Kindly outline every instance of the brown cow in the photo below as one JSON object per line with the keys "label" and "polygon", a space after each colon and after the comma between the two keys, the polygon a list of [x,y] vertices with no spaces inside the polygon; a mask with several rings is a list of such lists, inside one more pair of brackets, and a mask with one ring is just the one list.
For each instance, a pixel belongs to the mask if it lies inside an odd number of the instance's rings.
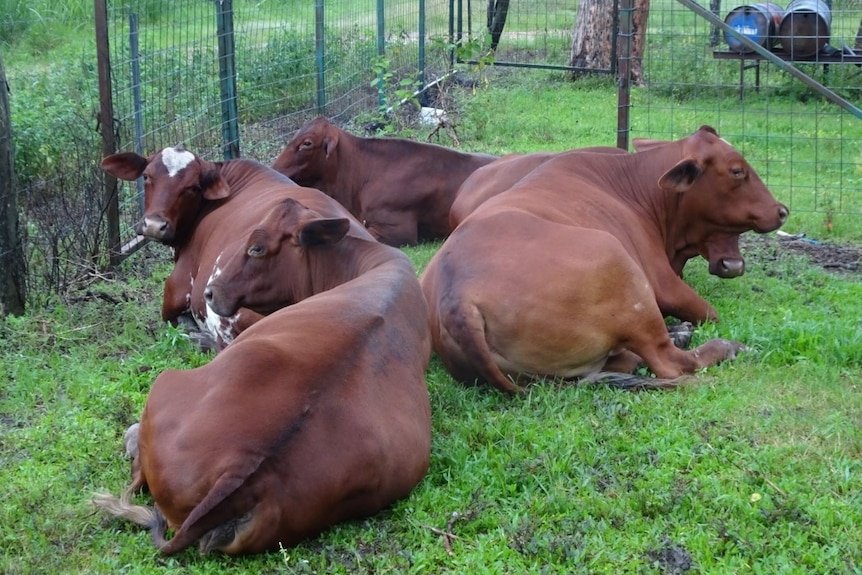
{"label": "brown cow", "polygon": [[[326,218],[289,198],[278,204],[254,232],[236,240],[226,253],[222,273],[210,281],[213,308],[229,316],[242,304],[263,313],[296,301],[255,323],[206,366],[184,371],[168,370],[155,380],[138,428],[130,428],[128,444],[134,456],[132,484],[120,498],[100,493],[93,501],[111,514],[148,526],[161,553],[174,554],[198,543],[202,552],[218,549],[231,554],[252,553],[293,546],[338,522],[369,515],[407,495],[422,479],[429,465],[431,430],[429,397],[424,377],[431,351],[426,305],[413,267],[403,252],[375,241],[345,236],[351,223],[347,218]],[[156,507],[131,504],[131,493],[148,486]],[[176,530],[172,539],[165,540],[166,526]]]}
{"label": "brown cow", "polygon": [[[563,153],[543,152],[527,154],[511,154],[478,169],[463,183],[450,210],[450,225],[453,229],[480,205],[490,198],[507,190],[528,173],[548,160],[557,156],[588,152],[615,153],[628,153],[619,148],[600,147],[574,149]],[[666,253],[675,272],[681,277],[687,260],[700,255],[709,262],[709,273],[722,278],[732,278],[744,275],[745,263],[739,248],[739,234],[716,233],[696,245],[677,237],[665,238]],[[636,139],[632,142],[638,151],[672,143],[667,141]],[[606,188],[607,193],[616,194],[618,190],[626,192],[627,183],[619,188]]]}
{"label": "brown cow", "polygon": [[[786,207],[778,203],[743,157],[709,127],[705,127],[672,145],[632,154],[583,154],[551,158],[504,193],[485,201],[457,227],[431,260],[420,281],[429,304],[433,345],[448,370],[461,381],[484,380],[509,393],[520,389],[516,382],[536,376],[580,377],[602,370],[628,372],[641,360],[660,378],[672,379],[734,356],[742,344],[716,338],[689,352],[673,347],[660,310],[665,309],[685,320],[712,320],[716,311],[679,278],[668,262],[663,237],[678,237],[697,243],[719,231],[733,235],[752,229],[761,233],[779,228],[789,215]],[[631,197],[627,202],[606,193],[607,188],[627,189]]]}
{"label": "brown cow", "polygon": [[474,170],[494,160],[496,156],[460,152],[442,146],[395,138],[365,138],[354,136],[332,124],[325,117],[318,117],[300,128],[271,166],[302,185],[320,189],[340,202],[363,223],[379,241],[397,247],[445,237],[451,231],[448,222],[450,208],[460,185]]}
{"label": "brown cow", "polygon": [[120,179],[132,181],[143,175],[145,183],[145,214],[135,228],[138,233],[173,247],[175,266],[165,283],[161,315],[163,320],[176,324],[189,314],[202,332],[211,336],[213,346],[220,350],[243,330],[259,319],[260,315],[246,309],[226,318],[208,311],[202,292],[224,246],[239,237],[244,237],[274,205],[286,198],[294,198],[330,217],[347,217],[351,219],[351,235],[371,239],[370,235],[341,205],[317,190],[301,187],[274,170],[253,160],[239,159],[222,162],[209,162],[178,146],[165,149],[147,158],[134,153],[120,153],[103,158],[102,169]]}

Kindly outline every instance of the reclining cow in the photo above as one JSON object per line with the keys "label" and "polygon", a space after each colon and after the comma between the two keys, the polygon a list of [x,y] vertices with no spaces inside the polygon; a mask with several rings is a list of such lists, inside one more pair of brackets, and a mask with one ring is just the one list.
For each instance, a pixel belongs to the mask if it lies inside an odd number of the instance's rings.
{"label": "reclining cow", "polygon": [[[242,305],[264,314],[291,303],[252,325],[206,366],[184,371],[165,371],[154,382],[138,427],[130,428],[128,443],[133,455],[133,482],[120,498],[100,493],[93,502],[110,513],[148,527],[160,552],[171,555],[198,543],[202,552],[218,549],[231,554],[252,553],[292,546],[336,523],[372,514],[408,494],[424,476],[429,464],[431,431],[429,398],[424,378],[431,350],[426,306],[414,269],[403,252],[372,240],[346,235],[352,223],[346,218],[325,218],[290,198],[277,204],[256,230],[225,245],[219,273],[210,278],[206,296],[217,313],[231,317]],[[155,507],[132,504],[131,494],[148,486]],[[166,527],[176,530],[172,539],[166,539]]]}
{"label": "reclining cow", "polygon": [[[777,202],[745,159],[709,127],[673,143],[674,155],[664,146],[632,154],[564,154],[547,161],[507,191],[484,202],[457,227],[428,264],[420,282],[429,304],[433,346],[449,371],[467,384],[479,378],[509,393],[520,389],[518,383],[539,376],[574,378],[605,371],[630,372],[642,361],[660,378],[670,381],[734,356],[743,344],[715,338],[690,352],[675,348],[668,334],[661,310],[688,321],[715,320],[716,310],[681,280],[667,258],[664,237],[680,237],[697,244],[718,234],[739,234],[749,230],[765,232],[779,228],[789,215],[786,207]],[[632,199],[627,203],[607,190],[627,189]]]}
{"label": "reclining cow", "polygon": [[[563,153],[541,152],[526,154],[511,154],[478,169],[462,184],[450,211],[450,225],[453,229],[480,205],[490,198],[506,191],[528,173],[548,160],[560,155],[588,152],[615,153],[628,153],[618,148],[595,147],[574,149]],[[735,278],[744,274],[745,262],[739,248],[739,234],[727,234],[722,232],[707,238],[697,244],[689,243],[686,238],[674,237],[665,237],[665,249],[672,268],[681,278],[686,261],[700,255],[709,262],[709,273],[722,278]],[[633,139],[633,146],[640,151],[671,143],[661,140]],[[619,191],[620,200],[630,202],[629,183],[620,180],[620,186],[606,189],[607,193],[613,194]],[[671,146],[667,149],[673,154],[675,147]],[[637,182],[641,186],[647,182]]]}
{"label": "reclining cow", "polygon": [[120,179],[130,181],[144,176],[145,199],[144,216],[135,228],[138,234],[174,247],[174,268],[165,282],[161,314],[163,320],[176,324],[189,315],[204,335],[204,347],[224,348],[238,334],[262,316],[242,308],[230,317],[222,317],[209,311],[202,294],[207,280],[215,271],[216,259],[226,244],[246,235],[272,207],[285,198],[294,198],[330,217],[347,217],[351,219],[350,235],[371,238],[367,231],[341,205],[317,190],[301,187],[274,170],[253,160],[239,159],[222,162],[209,162],[179,146],[165,149],[147,158],[134,153],[119,153],[103,158],[102,169]]}
{"label": "reclining cow", "polygon": [[397,247],[443,238],[451,231],[448,222],[450,208],[460,185],[474,170],[494,160],[496,156],[461,152],[437,145],[396,138],[364,138],[355,136],[333,125],[325,117],[318,117],[301,127],[272,164],[275,169],[302,185],[319,189],[336,199],[361,221],[379,241]]}

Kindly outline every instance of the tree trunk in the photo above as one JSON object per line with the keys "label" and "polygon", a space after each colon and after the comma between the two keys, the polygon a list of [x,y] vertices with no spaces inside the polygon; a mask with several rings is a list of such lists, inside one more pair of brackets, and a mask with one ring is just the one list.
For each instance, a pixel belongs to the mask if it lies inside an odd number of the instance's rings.
{"label": "tree trunk", "polygon": [[487,27],[488,31],[491,36],[491,51],[495,51],[497,47],[503,31],[507,17],[510,0],[488,0],[487,19]]}
{"label": "tree trunk", "polygon": [[636,86],[645,86],[645,78],[643,66],[643,60],[646,48],[646,37],[647,27],[650,5],[650,0],[634,0],[634,11],[632,15],[632,57],[630,66],[631,78],[632,84]]}
{"label": "tree trunk", "polygon": [[[573,36],[571,55],[569,65],[581,69],[573,74],[575,78],[586,73],[590,70],[609,70],[614,68],[612,60],[614,36],[619,27],[617,14],[614,13],[614,0],[580,0],[578,8]],[[644,85],[643,60],[646,44],[646,33],[649,8],[649,0],[634,0],[634,12],[632,16],[631,60],[630,67],[632,83],[636,85]],[[626,53],[625,43],[628,38],[618,38],[617,55],[622,55]]]}
{"label": "tree trunk", "polygon": [[6,314],[21,315],[25,308],[25,266],[18,225],[18,204],[14,173],[12,131],[9,104],[9,91],[2,60],[0,58],[0,226],[0,286],[0,318]]}

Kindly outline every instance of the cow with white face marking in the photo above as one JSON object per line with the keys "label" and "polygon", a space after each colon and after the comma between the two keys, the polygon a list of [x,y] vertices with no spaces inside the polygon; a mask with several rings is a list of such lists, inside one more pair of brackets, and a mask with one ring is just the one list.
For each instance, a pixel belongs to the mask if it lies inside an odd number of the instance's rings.
{"label": "cow with white face marking", "polygon": [[224,246],[247,234],[273,206],[289,197],[329,217],[349,217],[351,224],[349,234],[364,238],[372,238],[367,230],[336,201],[315,189],[301,187],[269,167],[247,158],[212,163],[178,146],[168,148],[148,157],[129,152],[111,155],[103,159],[101,168],[121,180],[133,181],[143,176],[145,197],[143,217],[135,228],[139,234],[174,248],[174,269],[165,282],[161,316],[163,320],[177,324],[190,315],[204,336],[206,347],[224,348],[239,333],[259,319],[261,315],[243,308],[229,318],[221,317],[208,308],[202,293],[208,281],[217,271],[218,257]]}

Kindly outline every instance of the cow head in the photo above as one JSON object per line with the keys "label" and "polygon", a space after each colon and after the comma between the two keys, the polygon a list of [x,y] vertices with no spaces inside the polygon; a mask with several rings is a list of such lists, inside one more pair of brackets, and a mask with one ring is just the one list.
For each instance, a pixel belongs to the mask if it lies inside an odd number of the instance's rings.
{"label": "cow head", "polygon": [[303,186],[321,188],[321,183],[327,171],[327,164],[333,165],[341,131],[324,117],[318,117],[302,126],[288,143],[285,148],[272,164],[273,168]]}
{"label": "cow head", "polygon": [[[709,272],[725,279],[744,274],[745,266],[738,244],[739,234],[752,230],[761,233],[772,231],[784,224],[789,214],[788,208],[776,200],[755,171],[741,155],[709,126],[704,126],[692,135],[678,142],[682,158],[659,178],[658,185],[667,192],[675,220],[685,227],[684,235],[688,245],[693,246],[709,263]],[[660,146],[671,148],[674,144],[669,142],[640,140],[636,145],[639,154]],[[684,261],[671,263],[680,274]]]}
{"label": "cow head", "polygon": [[788,208],[776,200],[755,171],[737,150],[708,126],[703,126],[691,136],[681,141],[683,158],[659,178],[659,186],[666,190],[680,193],[679,203],[683,213],[689,213],[709,223],[714,229],[726,233],[741,233],[751,230],[761,233],[772,231],[784,224],[789,214]]}
{"label": "cow head", "polygon": [[143,176],[145,197],[143,218],[135,227],[136,233],[172,246],[179,245],[190,231],[192,224],[203,208],[204,202],[224,199],[230,195],[230,188],[220,175],[217,164],[203,160],[180,146],[165,149],[147,158],[131,152],[114,154],[104,158],[100,164],[103,170],[121,180],[133,181]]}
{"label": "cow head", "polygon": [[338,243],[347,234],[351,223],[347,218],[325,218],[292,199],[286,199],[273,209],[247,238],[241,238],[237,244],[222,253],[227,257],[221,266],[218,260],[204,293],[208,305],[219,315],[230,316],[243,306],[265,315],[330,287],[319,282],[316,274],[332,274],[325,264],[315,268],[309,257],[312,250]]}

